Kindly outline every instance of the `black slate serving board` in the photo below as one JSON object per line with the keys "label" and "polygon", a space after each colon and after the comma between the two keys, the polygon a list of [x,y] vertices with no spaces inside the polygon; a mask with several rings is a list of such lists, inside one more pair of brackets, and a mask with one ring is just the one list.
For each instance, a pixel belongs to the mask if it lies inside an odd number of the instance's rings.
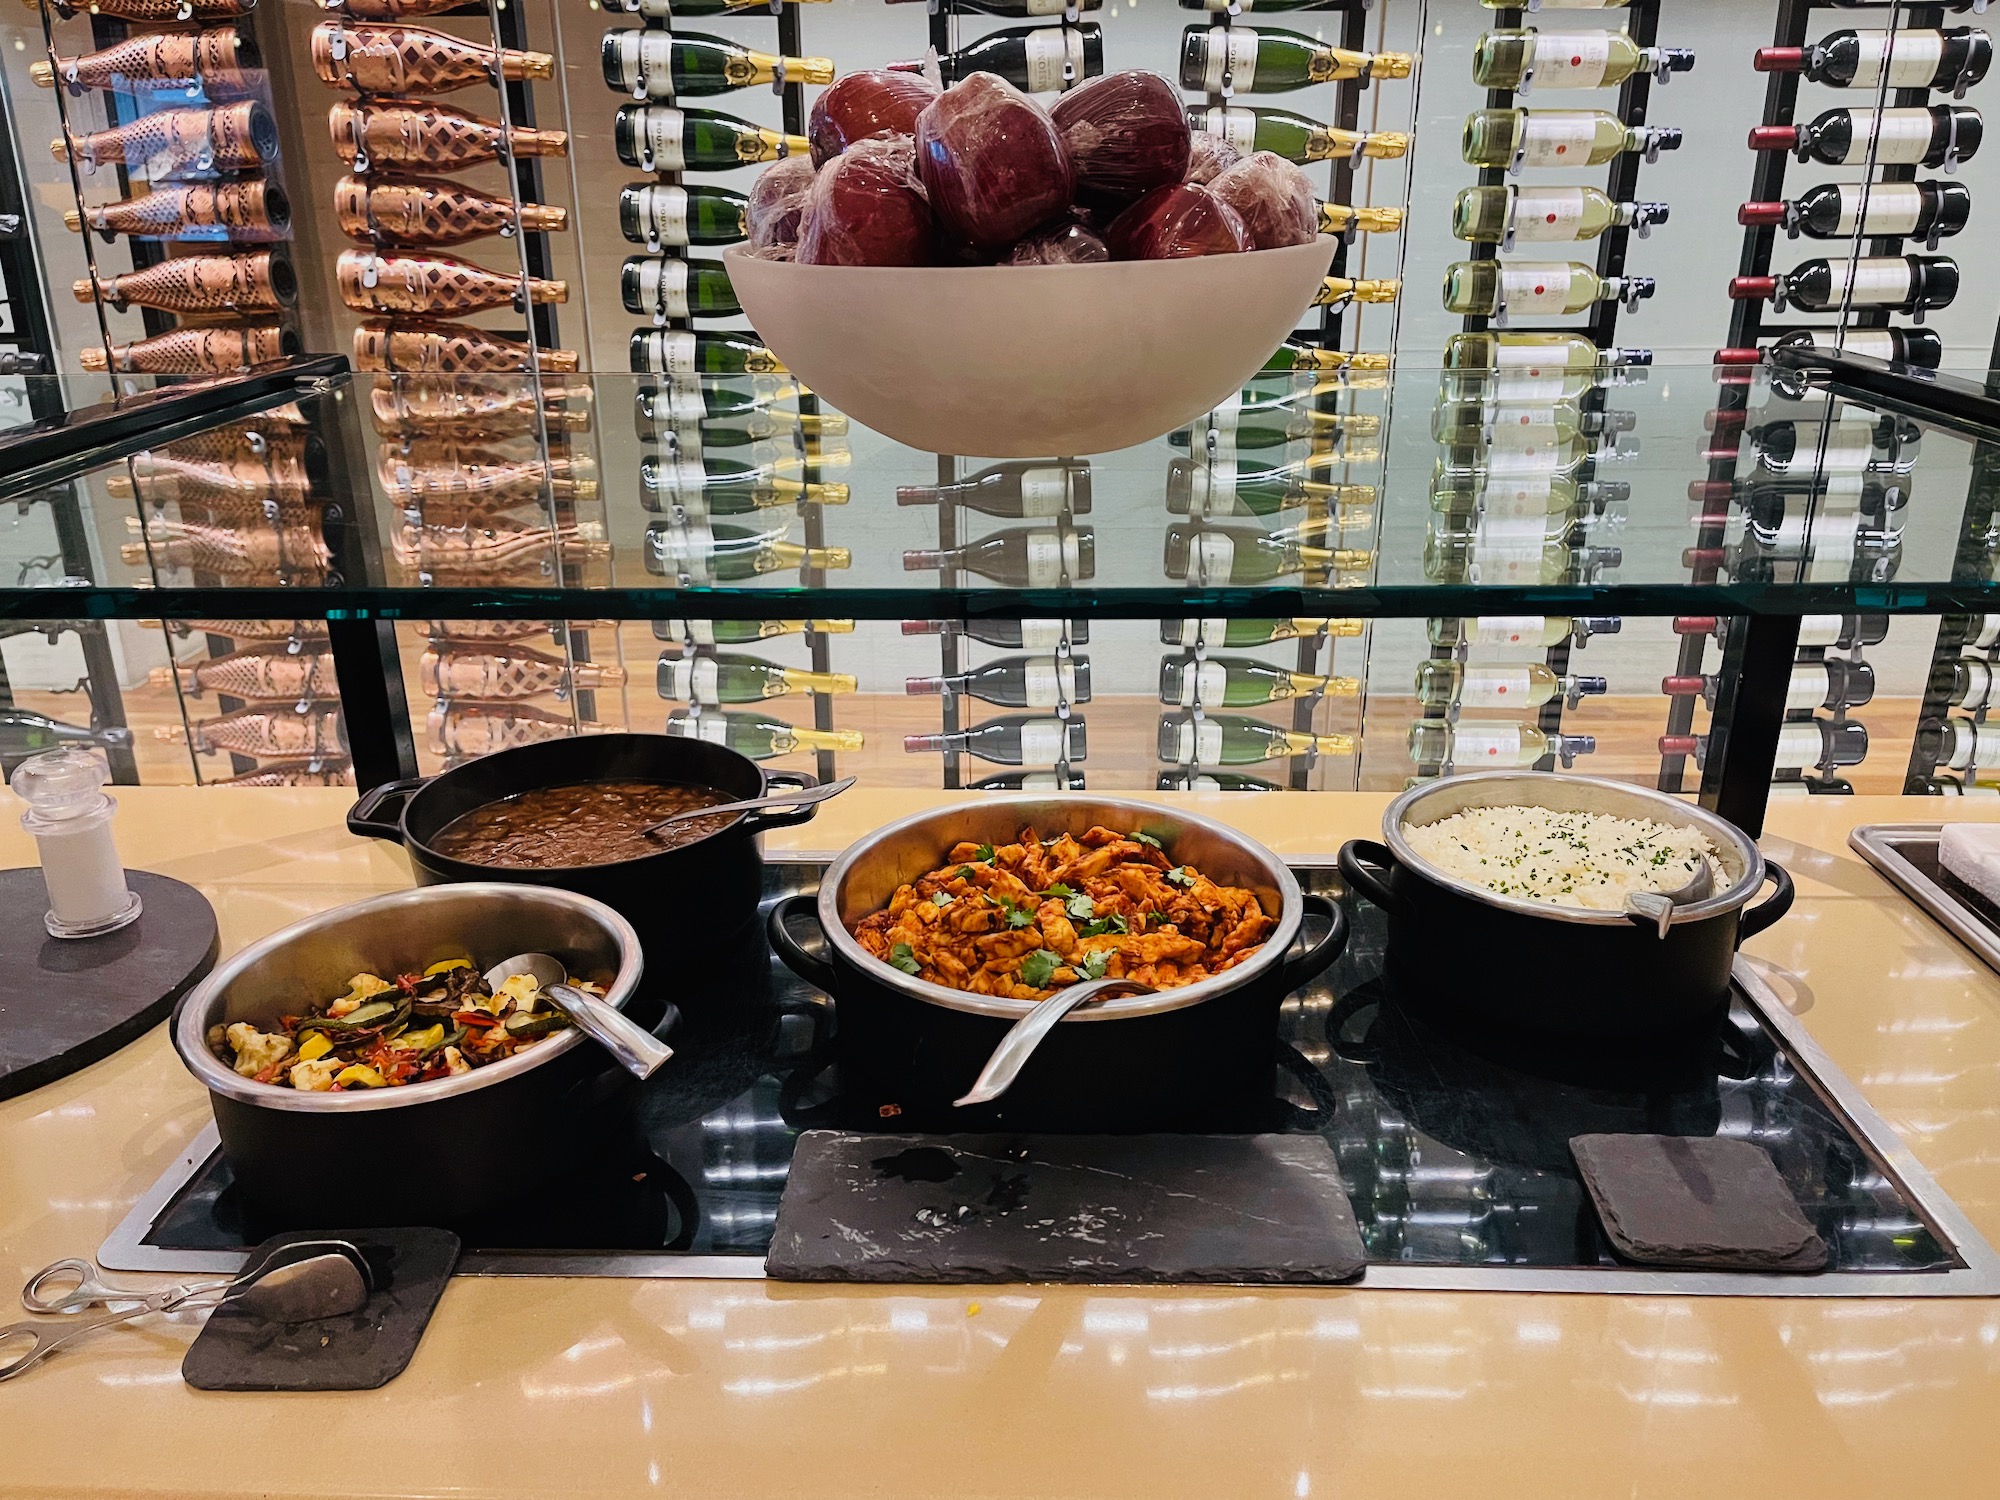
{"label": "black slate serving board", "polygon": [[1802,1212],[1768,1152],[1754,1143],[1725,1137],[1689,1137],[1649,1134],[1594,1134],[1574,1137],[1570,1146],[1607,1237],[1619,1255],[1644,1264],[1741,1271],[1814,1272],[1826,1269],[1829,1250]]}
{"label": "black slate serving board", "polygon": [[765,1266],[779,1280],[926,1283],[1016,1282],[1329,1284],[1361,1276],[1367,1260],[1333,1152],[1319,1135],[1185,1135],[1085,1136],[865,1134],[808,1130],[798,1142]]}

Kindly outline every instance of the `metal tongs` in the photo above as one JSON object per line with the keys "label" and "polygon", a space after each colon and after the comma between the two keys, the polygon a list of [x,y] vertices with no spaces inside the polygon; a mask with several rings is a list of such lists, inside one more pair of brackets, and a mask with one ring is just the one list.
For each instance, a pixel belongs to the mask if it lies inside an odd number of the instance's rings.
{"label": "metal tongs", "polygon": [[1624,911],[1636,925],[1654,927],[1661,941],[1667,938],[1677,907],[1694,905],[1709,898],[1713,892],[1713,875],[1710,861],[1705,855],[1692,878],[1681,887],[1666,892],[1634,892],[1626,896]]}

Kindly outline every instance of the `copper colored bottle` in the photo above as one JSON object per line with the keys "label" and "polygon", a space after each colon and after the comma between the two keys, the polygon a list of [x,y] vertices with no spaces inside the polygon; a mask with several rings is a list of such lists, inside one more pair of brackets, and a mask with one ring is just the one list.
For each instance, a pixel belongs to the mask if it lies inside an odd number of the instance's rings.
{"label": "copper colored bottle", "polygon": [[310,41],[314,70],[325,84],[366,94],[425,94],[447,92],[482,82],[496,84],[504,80],[545,80],[554,78],[554,59],[551,54],[490,47],[427,28],[397,24],[351,23],[332,19],[315,26]]}
{"label": "copper colored bottle", "polygon": [[336,277],[342,299],[350,309],[366,312],[461,315],[509,305],[523,311],[526,303],[566,303],[569,289],[566,282],[502,273],[450,257],[350,249],[339,254]]}
{"label": "copper colored bottle", "polygon": [[227,575],[281,575],[290,578],[323,573],[331,557],[316,529],[306,525],[225,527],[205,523],[173,521],[157,517],[140,526],[136,520],[127,520],[136,529],[143,529],[148,540],[122,545],[121,556],[126,563],[181,567]]}
{"label": "copper colored bottle", "polygon": [[527,342],[456,324],[407,321],[370,320],[356,329],[353,341],[355,366],[364,371],[455,373],[519,373],[539,365],[542,370],[559,374],[576,373],[580,359],[574,351],[541,349],[538,354]]}
{"label": "copper colored bottle", "polygon": [[538,436],[544,426],[552,433],[589,430],[593,390],[588,386],[551,386],[520,378],[482,381],[469,378],[438,380],[419,376],[379,380],[371,394],[371,412],[377,433],[393,439],[427,435],[477,442],[521,436]]}
{"label": "copper colored bottle", "polygon": [[[257,0],[49,0],[50,8],[66,19],[86,14],[147,25],[204,24],[232,20],[251,14]],[[37,9],[38,0],[23,0],[29,10]]]}
{"label": "copper colored bottle", "polygon": [[379,98],[331,105],[329,127],[336,153],[358,173],[378,167],[422,167],[452,170],[497,159],[506,143],[514,156],[566,156],[568,138],[566,132],[514,127],[428,100],[412,98]]}
{"label": "copper colored bottle", "polygon": [[125,164],[141,170],[149,181],[163,180],[185,170],[243,171],[274,161],[279,151],[277,126],[269,110],[260,101],[246,100],[218,108],[185,108],[160,111],[112,128],[75,137],[73,142],[58,138],[51,143],[52,154],[60,161],[73,157],[82,171],[89,174],[98,164]]}
{"label": "copper colored bottle", "polygon": [[[177,635],[208,634],[225,637],[236,642],[290,642],[305,650],[322,651],[326,649],[327,629],[325,621],[315,620],[222,620],[195,619],[165,622]],[[160,628],[160,622],[145,621],[146,628]]]}
{"label": "copper colored bottle", "polygon": [[[559,622],[531,620],[479,620],[475,621],[429,621],[426,626],[426,638],[432,645],[443,647],[463,645],[485,648],[497,643],[512,642],[555,632],[561,626]],[[593,627],[603,622],[578,621],[569,623],[569,628],[582,629]]]}
{"label": "copper colored bottle", "polygon": [[602,539],[601,527],[573,525],[501,529],[471,526],[405,525],[397,529],[391,541],[397,562],[410,572],[453,576],[464,583],[524,581],[547,575],[559,546],[563,562],[576,563],[600,560],[610,555],[610,544]]}
{"label": "copper colored bottle", "polygon": [[609,731],[609,725],[586,722],[577,725],[569,716],[522,703],[440,702],[427,715],[427,741],[431,753],[458,758],[476,757],[511,747],[568,737],[578,732],[596,733]]}
{"label": "copper colored bottle", "polygon": [[482,0],[321,0],[322,9],[354,21],[396,21],[484,8]]}
{"label": "copper colored bottle", "polygon": [[230,465],[241,463],[262,465],[276,469],[305,468],[308,472],[323,478],[327,471],[327,453],[324,443],[317,435],[277,425],[267,425],[261,420],[230,423],[172,441],[154,452],[173,459]]}
{"label": "copper colored bottle", "polygon": [[347,758],[335,756],[296,758],[266,761],[255,770],[235,776],[204,782],[209,786],[263,787],[348,786],[353,784],[352,772]]}
{"label": "copper colored bottle", "polygon": [[116,499],[143,499],[152,503],[195,503],[266,502],[301,504],[311,499],[311,485],[303,465],[288,456],[272,455],[265,459],[216,461],[157,450],[139,453],[127,460],[127,472],[107,476],[107,491]]}
{"label": "copper colored bottle", "polygon": [[190,743],[197,753],[208,754],[226,750],[249,755],[294,758],[345,755],[347,749],[338,699],[315,699],[291,708],[253,707],[197,721],[186,727],[175,725],[155,729],[156,739],[171,743]]}
{"label": "copper colored bottle", "polygon": [[149,307],[177,313],[275,312],[297,303],[297,278],[288,261],[274,259],[270,251],[245,255],[188,256],[163,261],[144,269],[107,278],[75,280],[72,288],[77,301],[87,303],[96,295],[120,311],[132,306]]}
{"label": "copper colored bottle", "polygon": [[189,32],[165,32],[133,36],[110,47],[78,57],[31,62],[30,75],[36,86],[54,87],[58,79],[74,94],[88,89],[146,87],[151,88],[217,85],[239,89],[247,88],[246,70],[258,68],[260,62],[254,42],[231,27]]}
{"label": "copper colored bottle", "polygon": [[86,225],[108,238],[118,234],[146,237],[170,237],[191,228],[223,228],[238,236],[281,237],[290,229],[289,204],[282,187],[251,179],[239,182],[201,183],[162,187],[141,196],[80,211],[74,208],[64,211],[65,226],[78,232]]}
{"label": "copper colored bottle", "polygon": [[627,678],[623,667],[579,660],[571,667],[562,656],[513,645],[504,650],[430,650],[423,653],[418,667],[421,691],[437,698],[464,697],[494,700],[509,700],[538,696],[546,693],[621,687]]}
{"label": "copper colored bottle", "polygon": [[79,350],[79,362],[85,371],[154,374],[230,373],[299,354],[302,345],[295,332],[275,325],[258,325],[242,328],[205,327],[185,328],[111,348],[85,347]]}
{"label": "copper colored bottle", "polygon": [[545,476],[549,498],[561,501],[593,501],[598,494],[594,463],[585,458],[518,461],[497,460],[476,450],[460,451],[454,462],[425,462],[426,455],[387,452],[379,459],[378,474],[391,499],[402,506],[426,507],[426,519],[443,519],[430,513],[428,507],[441,502],[486,509],[505,509],[539,501],[544,493]]}
{"label": "copper colored bottle", "polygon": [[564,231],[568,222],[565,208],[523,203],[517,212],[513,202],[482,193],[446,179],[414,176],[345,177],[337,183],[334,198],[338,223],[349,236],[365,243],[420,248],[453,246],[490,235],[512,236],[516,232],[544,233]]}
{"label": "copper colored bottle", "polygon": [[155,686],[172,686],[177,675],[180,686],[190,693],[210,692],[252,700],[292,700],[337,694],[330,650],[299,651],[284,645],[272,645],[211,658],[197,663],[156,668],[148,677]]}

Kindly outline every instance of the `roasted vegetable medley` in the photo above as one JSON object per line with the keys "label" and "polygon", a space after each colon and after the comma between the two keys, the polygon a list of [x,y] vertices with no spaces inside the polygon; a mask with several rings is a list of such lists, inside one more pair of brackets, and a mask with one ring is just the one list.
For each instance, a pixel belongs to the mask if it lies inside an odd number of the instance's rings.
{"label": "roasted vegetable medley", "polygon": [[[347,992],[309,1014],[279,1017],[280,1030],[266,1032],[245,1021],[210,1027],[207,1038],[211,1050],[234,1071],[259,1082],[306,1091],[348,1091],[424,1082],[468,1072],[512,1055],[571,1025],[567,1017],[542,996],[536,980],[527,974],[508,978],[495,993],[468,959],[450,959],[390,981],[365,972],[351,978]],[[576,988],[602,994],[595,986],[578,984]]]}
{"label": "roasted vegetable medley", "polygon": [[993,996],[1036,1000],[1072,983],[1103,977],[1125,977],[1162,989],[1191,984],[1233,967],[1254,953],[1278,925],[1249,890],[1219,886],[1191,866],[1174,864],[1156,839],[1143,833],[1120,834],[1100,827],[1043,841],[1031,827],[1005,847],[958,843],[946,864],[897,890],[888,907],[861,920],[852,931],[865,950],[902,971],[946,987]]}

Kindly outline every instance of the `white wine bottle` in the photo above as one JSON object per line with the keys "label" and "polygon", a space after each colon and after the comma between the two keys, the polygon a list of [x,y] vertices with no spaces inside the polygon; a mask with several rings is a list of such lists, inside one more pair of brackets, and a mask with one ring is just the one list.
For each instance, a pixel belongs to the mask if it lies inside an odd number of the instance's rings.
{"label": "white wine bottle", "polygon": [[1629,499],[1631,486],[1623,481],[1588,481],[1580,483],[1571,478],[1553,474],[1483,477],[1461,472],[1435,476],[1430,499],[1433,511],[1452,530],[1472,530],[1488,518],[1504,520],[1602,514],[1608,504]]}
{"label": "white wine bottle", "polygon": [[1624,153],[1641,153],[1650,163],[1663,151],[1679,149],[1683,132],[1673,127],[1628,126],[1610,112],[1585,110],[1528,110],[1516,108],[1478,109],[1466,117],[1461,154],[1468,165],[1518,172],[1526,167],[1584,167],[1606,163]]}
{"label": "white wine bottle", "polygon": [[1655,282],[1651,277],[1601,276],[1581,262],[1509,262],[1484,260],[1453,262],[1446,270],[1443,304],[1448,312],[1506,320],[1569,315],[1585,311],[1600,302],[1622,301],[1630,310],[1654,294]]}
{"label": "white wine bottle", "polygon": [[1560,675],[1541,662],[1491,663],[1427,660],[1418,664],[1415,680],[1416,698],[1427,709],[1534,709],[1561,699],[1573,711],[1584,697],[1607,693],[1608,680],[1600,676]]}
{"label": "white wine bottle", "polygon": [[1648,201],[1618,202],[1596,187],[1523,187],[1508,184],[1470,187],[1460,191],[1454,203],[1453,234],[1468,243],[1492,243],[1511,251],[1517,243],[1569,243],[1596,238],[1613,227],[1630,227],[1644,239],[1652,226],[1667,222],[1670,212],[1668,204]]}
{"label": "white wine bottle", "polygon": [[1364,572],[1373,566],[1374,552],[1364,549],[1330,548],[1304,543],[1298,536],[1264,532],[1243,527],[1173,525],[1166,535],[1164,566],[1166,577],[1209,587],[1268,583],[1286,576],[1308,571],[1343,573]]}
{"label": "white wine bottle", "polygon": [[1485,32],[1474,45],[1473,82],[1488,89],[1527,92],[1531,89],[1576,90],[1615,86],[1643,72],[1664,84],[1675,74],[1692,70],[1696,58],[1692,49],[1638,45],[1627,33],[1603,30],[1568,32],[1543,31],[1536,28],[1508,28]]}
{"label": "white wine bottle", "polygon": [[1596,738],[1588,735],[1548,734],[1531,724],[1496,721],[1457,721],[1427,720],[1412,724],[1408,734],[1409,759],[1420,765],[1448,766],[1458,771],[1532,767],[1544,758],[1555,758],[1567,769],[1579,756],[1596,751]]}
{"label": "white wine bottle", "polygon": [[1431,645],[1446,649],[1473,646],[1546,649],[1570,640],[1580,646],[1592,636],[1618,633],[1623,629],[1620,617],[1484,616],[1468,618],[1433,618],[1427,622],[1427,635]]}

